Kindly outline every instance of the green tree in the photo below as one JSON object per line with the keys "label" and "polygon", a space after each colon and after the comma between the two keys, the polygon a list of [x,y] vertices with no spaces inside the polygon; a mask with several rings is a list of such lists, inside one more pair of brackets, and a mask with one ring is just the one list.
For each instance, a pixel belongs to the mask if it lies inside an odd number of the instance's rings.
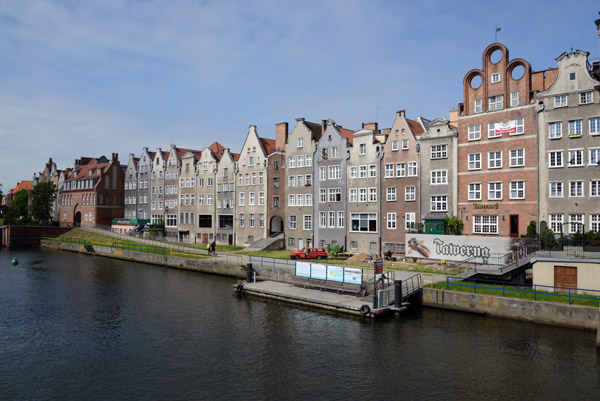
{"label": "green tree", "polygon": [[554,233],[550,228],[547,227],[541,232],[543,249],[554,249],[558,248],[559,245]]}
{"label": "green tree", "polygon": [[462,234],[463,222],[455,216],[451,215],[452,216],[446,216],[444,220],[445,224],[446,232],[446,234],[451,235],[460,235]]}
{"label": "green tree", "polygon": [[38,223],[50,222],[52,219],[52,210],[56,195],[56,186],[51,182],[40,182],[33,187],[31,194],[31,203],[30,210],[32,219]]}
{"label": "green tree", "polygon": [[530,222],[527,228],[526,234],[521,236],[523,238],[536,238],[537,236],[537,226],[535,221],[530,221]]}
{"label": "green tree", "polygon": [[17,192],[8,209],[6,217],[9,224],[14,224],[18,222],[22,223],[25,222],[29,222],[28,215],[28,191],[23,189]]}

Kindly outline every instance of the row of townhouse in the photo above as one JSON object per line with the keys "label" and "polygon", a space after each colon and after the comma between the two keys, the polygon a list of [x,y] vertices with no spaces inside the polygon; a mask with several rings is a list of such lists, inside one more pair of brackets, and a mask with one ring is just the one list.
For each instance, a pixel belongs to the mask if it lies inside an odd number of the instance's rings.
{"label": "row of townhouse", "polygon": [[[290,132],[287,122],[275,125],[275,139],[261,138],[251,125],[239,155],[216,142],[201,150],[181,149],[172,144],[169,151],[143,149],[139,158],[131,154],[128,165],[123,167],[123,218],[164,222],[166,235],[180,241],[245,245],[283,232],[288,249],[310,246],[338,245],[349,251],[371,253],[402,252],[406,232],[424,222],[438,223],[451,214],[463,221],[465,234],[519,236],[532,220],[555,231],[600,230],[600,99],[599,62],[589,64],[587,52],[573,51],[558,56],[558,67],[536,72],[525,59],[510,59],[507,47],[496,42],[483,51],[482,66],[468,72],[463,79],[463,100],[448,119],[408,119],[404,110],[397,111],[392,127],[380,130],[377,123],[365,123],[360,130],[349,130],[328,119],[315,124],[299,117]],[[74,191],[71,181],[80,180],[77,166],[64,178],[65,191]],[[67,224],[77,220],[74,210],[62,215]],[[61,194],[60,205],[72,205],[70,194]]]}

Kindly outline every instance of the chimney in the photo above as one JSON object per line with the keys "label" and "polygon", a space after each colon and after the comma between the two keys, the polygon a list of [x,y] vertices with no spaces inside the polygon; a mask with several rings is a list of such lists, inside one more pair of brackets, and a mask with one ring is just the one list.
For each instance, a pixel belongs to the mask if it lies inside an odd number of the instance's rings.
{"label": "chimney", "polygon": [[457,123],[458,117],[458,110],[454,109],[456,110],[452,110],[449,112],[450,116],[449,114],[450,119],[450,123],[455,124]]}
{"label": "chimney", "polygon": [[327,120],[322,120],[321,125],[321,135],[323,135],[327,127]]}
{"label": "chimney", "polygon": [[276,136],[275,141],[275,149],[280,151],[284,151],[285,149],[285,144],[287,143],[288,131],[288,124],[287,122],[284,122],[276,124],[275,135]]}
{"label": "chimney", "polygon": [[375,134],[378,134],[378,123],[376,122],[373,122],[369,123],[363,123],[362,125],[363,129],[366,129],[373,130]]}
{"label": "chimney", "polygon": [[170,144],[170,148],[173,149],[177,146],[174,144]]}
{"label": "chimney", "polygon": [[118,162],[118,153],[112,153],[112,161],[114,162]]}
{"label": "chimney", "polygon": [[405,117],[405,110],[400,110],[398,111],[397,112],[397,117]]}

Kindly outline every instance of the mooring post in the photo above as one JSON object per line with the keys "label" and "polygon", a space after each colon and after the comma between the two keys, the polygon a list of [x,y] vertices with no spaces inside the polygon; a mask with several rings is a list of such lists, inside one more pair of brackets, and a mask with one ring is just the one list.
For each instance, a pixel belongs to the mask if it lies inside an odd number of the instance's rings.
{"label": "mooring post", "polygon": [[402,280],[395,280],[395,300],[394,305],[397,309],[401,308],[402,302]]}

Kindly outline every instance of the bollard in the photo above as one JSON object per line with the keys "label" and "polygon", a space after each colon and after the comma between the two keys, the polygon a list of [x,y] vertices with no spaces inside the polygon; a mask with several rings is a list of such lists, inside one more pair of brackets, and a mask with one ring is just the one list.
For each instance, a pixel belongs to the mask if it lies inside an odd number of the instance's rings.
{"label": "bollard", "polygon": [[13,257],[13,258],[11,262],[12,265],[14,266],[18,265],[18,259],[17,261],[16,257]]}
{"label": "bollard", "polygon": [[395,300],[394,304],[395,308],[401,308],[402,302],[402,280],[395,280],[394,288],[395,290]]}

